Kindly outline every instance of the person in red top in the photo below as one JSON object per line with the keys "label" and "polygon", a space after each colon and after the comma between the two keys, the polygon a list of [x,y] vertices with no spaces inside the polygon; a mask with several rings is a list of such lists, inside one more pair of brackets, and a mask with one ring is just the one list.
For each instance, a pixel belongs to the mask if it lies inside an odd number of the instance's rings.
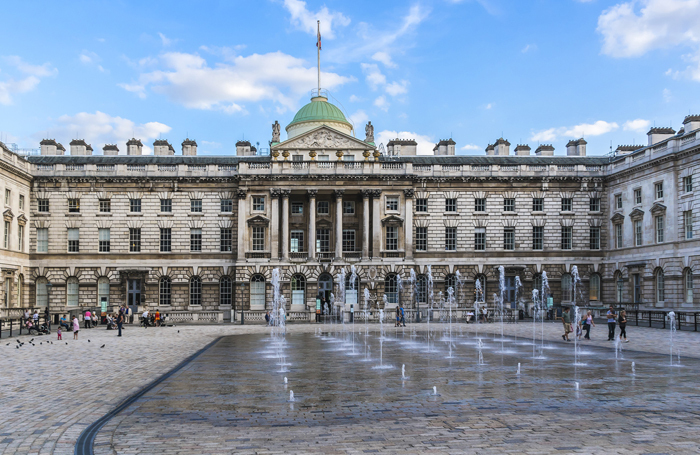
{"label": "person in red top", "polygon": [[159,311],[160,310],[156,310],[155,317],[155,324],[156,326],[160,326],[160,321],[161,317]]}

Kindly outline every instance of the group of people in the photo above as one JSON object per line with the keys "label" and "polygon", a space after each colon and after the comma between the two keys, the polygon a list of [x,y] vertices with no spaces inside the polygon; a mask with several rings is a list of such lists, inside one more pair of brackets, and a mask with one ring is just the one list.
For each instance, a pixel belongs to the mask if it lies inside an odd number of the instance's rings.
{"label": "group of people", "polygon": [[396,307],[396,316],[395,327],[399,327],[401,326],[405,327],[404,310],[403,306],[401,305]]}
{"label": "group of people", "polygon": [[[618,315],[611,304],[607,313],[608,333],[608,341],[614,341],[615,337],[616,325],[619,325],[620,331],[619,338],[625,342],[628,342],[626,331],[627,318],[626,311],[622,310]],[[576,329],[576,337],[580,340],[582,336],[587,340],[591,340],[590,335],[591,327],[595,327],[595,323],[593,319],[592,312],[589,310],[585,316],[579,320]],[[562,320],[564,327],[564,333],[562,337],[564,341],[571,341],[568,334],[572,333],[570,307],[564,307],[562,314]]]}

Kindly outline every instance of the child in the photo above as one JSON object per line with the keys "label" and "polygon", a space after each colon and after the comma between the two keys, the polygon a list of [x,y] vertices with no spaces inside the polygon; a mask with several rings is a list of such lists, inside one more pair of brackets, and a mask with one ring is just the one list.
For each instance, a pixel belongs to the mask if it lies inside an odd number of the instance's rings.
{"label": "child", "polygon": [[57,330],[57,340],[62,340],[62,331],[60,325],[59,328]]}

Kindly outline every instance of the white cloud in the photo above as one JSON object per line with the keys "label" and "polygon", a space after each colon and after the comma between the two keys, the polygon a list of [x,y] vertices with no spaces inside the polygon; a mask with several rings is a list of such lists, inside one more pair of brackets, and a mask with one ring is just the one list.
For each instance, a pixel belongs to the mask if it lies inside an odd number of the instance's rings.
{"label": "white cloud", "polygon": [[528,53],[528,52],[537,50],[537,45],[535,44],[528,44],[520,51],[523,53]]}
{"label": "white cloud", "polygon": [[98,54],[87,50],[83,50],[79,56],[80,62],[86,65],[94,65],[99,71],[104,72],[105,70],[101,65],[97,63],[101,60]]}
{"label": "white cloud", "polygon": [[673,97],[671,92],[669,89],[665,88],[666,89],[663,89],[662,93],[664,101],[667,103],[671,101]]}
{"label": "white cloud", "polygon": [[608,122],[600,120],[589,124],[584,123],[570,127],[564,127],[552,128],[534,133],[530,136],[532,141],[545,142],[550,142],[562,137],[575,138],[579,138],[589,136],[597,136],[611,132],[619,128],[618,124],[614,122]]}
{"label": "white cloud", "polygon": [[364,124],[370,119],[364,110],[359,110],[349,116],[349,118],[354,125],[356,130],[360,130],[360,127]]}
{"label": "white cloud", "polygon": [[382,96],[377,97],[374,102],[373,104],[380,109],[387,111],[389,106],[389,104],[386,99],[385,95],[380,95]]}
{"label": "white cloud", "polygon": [[306,6],[306,2],[299,0],[284,0],[284,6],[291,15],[290,19],[293,26],[300,30],[315,36],[317,32],[317,21],[320,20],[320,30],[322,37],[331,39],[335,38],[334,25],[343,26],[348,26],[351,22],[349,18],[339,12],[330,12],[327,7],[323,6],[318,12],[314,13],[308,10]]}
{"label": "white cloud", "polygon": [[373,64],[361,63],[362,72],[366,74],[366,80],[368,84],[372,90],[376,90],[382,85],[386,84],[386,76],[382,74],[377,65]]}
{"label": "white cloud", "polygon": [[484,106],[484,109],[489,110],[493,108],[494,107],[494,103],[489,103]]}
{"label": "white cloud", "polygon": [[691,63],[682,74],[700,82],[700,0],[634,0],[618,4],[604,11],[598,19],[598,32],[603,35],[603,43],[602,52],[613,57],[638,57],[651,50],[683,46],[692,48],[692,53],[684,58]]}
{"label": "white cloud", "polygon": [[353,94],[349,97],[349,101],[352,102],[356,102],[360,101],[360,98]]}
{"label": "white cloud", "polygon": [[0,81],[0,104],[5,105],[12,104],[14,95],[28,92],[34,89],[40,82],[42,78],[56,75],[59,71],[48,63],[41,65],[33,65],[26,62],[17,56],[8,56],[1,59],[8,64],[7,65],[23,75],[18,77],[10,77]]}
{"label": "white cloud", "polygon": [[379,51],[375,53],[374,53],[371,58],[376,61],[378,61],[382,63],[387,67],[391,68],[395,68],[397,65],[393,62],[391,57],[387,52]]}
{"label": "white cloud", "polygon": [[[316,66],[307,66],[304,60],[279,52],[234,57],[229,64],[220,62],[210,66],[206,60],[197,54],[179,53],[164,53],[156,59],[159,69],[141,74],[136,82],[118,84],[124,89],[135,93],[142,97],[146,95],[148,89],[167,96],[170,100],[189,108],[209,110],[221,110],[228,113],[245,111],[243,103],[270,100],[285,110],[295,108],[298,99],[312,87],[316,87]],[[322,83],[325,88],[332,89],[352,81],[353,78],[329,72],[322,72]]]}
{"label": "white cloud", "polygon": [[434,142],[430,136],[422,135],[412,132],[408,132],[404,131],[400,132],[387,130],[384,130],[375,135],[377,145],[382,142],[385,146],[389,141],[396,138],[403,139],[414,139],[417,143],[417,153],[421,155],[429,155],[433,154]]}
{"label": "white cloud", "polygon": [[646,133],[651,124],[650,120],[638,119],[628,121],[623,124],[623,130],[628,131],[634,131],[639,132]]}
{"label": "white cloud", "polygon": [[167,38],[164,34],[159,32],[158,34],[164,47],[171,46],[169,45],[173,44],[174,40]]}
{"label": "white cloud", "polygon": [[398,82],[393,82],[387,85],[385,88],[386,91],[389,95],[394,96],[407,93],[408,81],[404,80]]}
{"label": "white cloud", "polygon": [[481,149],[481,147],[477,145],[473,144],[468,144],[464,146],[459,149],[469,151],[473,150],[477,150]]}
{"label": "white cloud", "polygon": [[[161,135],[171,131],[171,127],[159,122],[151,122],[138,124],[131,120],[120,117],[114,117],[99,111],[93,113],[82,112],[72,116],[65,115],[58,118],[57,123],[48,130],[49,137],[54,137],[65,145],[73,139],[85,139],[87,143],[91,144],[97,154],[105,143],[118,143],[121,153],[125,153],[125,142],[132,137],[139,139],[144,143],[144,152],[152,153],[152,149],[148,144]],[[46,133],[41,131],[35,137],[44,137]]]}

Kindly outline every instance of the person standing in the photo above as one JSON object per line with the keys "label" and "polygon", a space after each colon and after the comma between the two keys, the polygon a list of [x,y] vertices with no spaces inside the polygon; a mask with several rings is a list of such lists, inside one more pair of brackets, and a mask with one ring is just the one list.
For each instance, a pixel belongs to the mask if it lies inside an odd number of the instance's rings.
{"label": "person standing", "polygon": [[571,322],[570,309],[569,307],[565,307],[562,314],[562,319],[565,332],[562,336],[563,340],[568,341],[570,341],[569,336],[568,336],[571,331]]}
{"label": "person standing", "polygon": [[33,323],[35,327],[38,327],[39,317],[38,310],[35,310],[33,316],[32,314]]}
{"label": "person standing", "polygon": [[590,332],[591,326],[595,326],[592,315],[591,311],[589,310],[584,320],[584,329],[586,332],[585,339],[590,340]]}
{"label": "person standing", "polygon": [[149,327],[148,326],[148,322],[149,312],[147,309],[144,309],[144,311],[142,315],[142,319],[144,327],[145,328]]}
{"label": "person standing", "polygon": [[121,337],[122,335],[122,327],[125,319],[125,315],[123,311],[120,311],[118,314],[117,319],[118,335],[116,336]]}
{"label": "person standing", "polygon": [[405,318],[404,309],[402,305],[400,307],[400,311],[401,317],[400,322],[403,326],[403,327],[407,326],[405,324]]}
{"label": "person standing", "polygon": [[395,323],[395,327],[398,327],[400,324],[400,310],[398,305],[396,308],[396,315],[395,319],[396,319]]}
{"label": "person standing", "polygon": [[266,326],[269,326],[270,324],[270,312],[268,311],[267,310],[265,316]]}
{"label": "person standing", "polygon": [[44,315],[45,321],[46,324],[48,329],[50,330],[51,326],[50,315],[48,307],[46,307],[44,311]]}
{"label": "person standing", "polygon": [[73,321],[73,330],[74,340],[78,340],[78,334],[80,329],[79,322],[77,315],[75,315]]}
{"label": "person standing", "polygon": [[609,332],[608,333],[608,341],[614,341],[615,334],[616,318],[616,314],[614,310],[613,305],[610,305],[607,314],[607,320]]}
{"label": "person standing", "polygon": [[86,329],[92,328],[91,327],[91,317],[92,315],[90,311],[88,309],[85,313],[84,321],[84,325]]}
{"label": "person standing", "polygon": [[630,341],[627,339],[626,332],[626,323],[627,325],[626,311],[622,310],[619,316],[618,321],[620,329],[620,339],[624,339],[625,343],[626,342]]}
{"label": "person standing", "polygon": [[25,309],[24,314],[24,321],[26,324],[26,321],[30,319],[30,315],[29,310]]}
{"label": "person standing", "polygon": [[155,314],[155,318],[154,323],[155,321],[155,326],[159,327],[160,325],[161,316],[159,310],[157,309]]}

